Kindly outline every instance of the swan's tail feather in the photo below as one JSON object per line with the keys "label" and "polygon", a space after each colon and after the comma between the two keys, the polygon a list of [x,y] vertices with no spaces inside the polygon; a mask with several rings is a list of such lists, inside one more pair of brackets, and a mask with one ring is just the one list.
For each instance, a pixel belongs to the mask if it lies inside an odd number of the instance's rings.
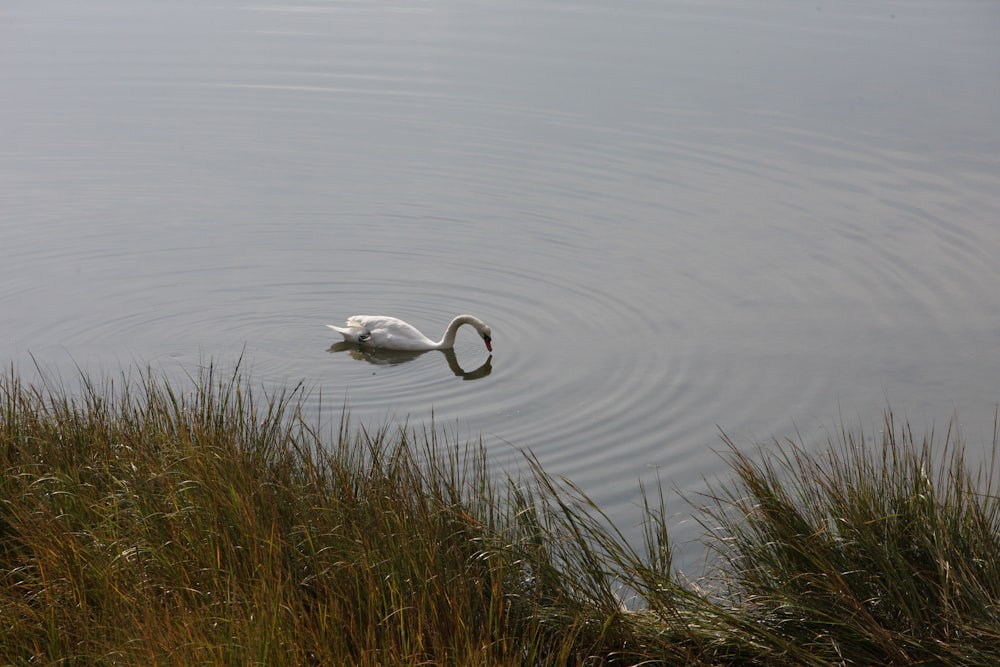
{"label": "swan's tail feather", "polygon": [[[354,342],[358,342],[360,336],[367,333],[363,327],[355,326],[350,326],[346,328],[330,324],[325,325],[341,334],[344,338],[346,340]],[[348,324],[352,324],[350,321]]]}

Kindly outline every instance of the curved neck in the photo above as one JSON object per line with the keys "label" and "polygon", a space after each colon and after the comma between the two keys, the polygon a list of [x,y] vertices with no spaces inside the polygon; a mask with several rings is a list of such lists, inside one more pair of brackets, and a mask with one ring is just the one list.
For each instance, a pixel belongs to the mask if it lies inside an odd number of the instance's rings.
{"label": "curved neck", "polygon": [[440,349],[447,349],[453,347],[458,329],[463,325],[470,324],[478,328],[484,325],[482,321],[475,317],[470,315],[459,315],[450,322],[445,332],[443,338],[435,345]]}

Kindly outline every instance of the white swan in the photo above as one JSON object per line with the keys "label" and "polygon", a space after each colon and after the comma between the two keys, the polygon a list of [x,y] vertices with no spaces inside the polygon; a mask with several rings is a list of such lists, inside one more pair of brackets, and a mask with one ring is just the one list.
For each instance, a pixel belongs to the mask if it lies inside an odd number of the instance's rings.
{"label": "white swan", "polygon": [[346,327],[326,325],[344,336],[345,341],[369,347],[393,350],[443,350],[453,348],[457,330],[464,324],[472,325],[483,339],[488,350],[492,351],[491,339],[492,335],[491,329],[480,319],[471,315],[459,315],[451,321],[440,341],[433,341],[407,322],[393,317],[365,315],[358,315],[348,318]]}

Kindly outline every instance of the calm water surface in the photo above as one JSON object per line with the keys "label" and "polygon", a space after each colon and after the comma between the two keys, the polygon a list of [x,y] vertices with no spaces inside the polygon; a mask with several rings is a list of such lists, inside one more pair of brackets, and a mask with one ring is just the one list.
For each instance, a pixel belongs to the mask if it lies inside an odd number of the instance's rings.
{"label": "calm water surface", "polygon": [[[433,0],[409,2],[12,1],[0,8],[0,361],[30,374],[35,362],[70,377],[77,366],[107,373],[138,364],[191,373],[208,360],[233,364],[242,352],[255,380],[267,387],[304,380],[332,424],[346,401],[356,423],[435,420],[463,438],[482,438],[498,461],[516,463],[515,447],[532,448],[549,471],[576,480],[627,530],[637,517],[637,481],[659,472],[667,484],[694,494],[720,472],[718,427],[745,444],[798,433],[818,447],[840,420],[875,430],[887,401],[919,430],[958,417],[971,446],[990,440],[1000,383],[1000,4],[942,1],[802,3],[764,2]],[[336,350],[326,324],[364,313],[399,315],[437,338],[451,316],[473,312],[494,327],[492,358],[472,331],[462,331],[453,357],[438,352],[392,360]],[[678,541],[698,535],[677,500]]]}

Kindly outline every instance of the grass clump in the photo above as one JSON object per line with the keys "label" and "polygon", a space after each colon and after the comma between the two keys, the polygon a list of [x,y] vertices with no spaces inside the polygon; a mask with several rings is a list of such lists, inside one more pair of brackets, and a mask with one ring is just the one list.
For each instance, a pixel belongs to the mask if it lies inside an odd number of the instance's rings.
{"label": "grass clump", "polygon": [[547,474],[529,453],[525,477],[496,479],[480,442],[462,446],[431,428],[350,429],[345,418],[339,431],[323,439],[301,414],[303,388],[260,396],[238,372],[220,378],[210,365],[184,392],[150,373],[98,384],[85,379],[73,392],[49,381],[27,386],[12,372],[0,381],[0,657],[10,664],[602,665],[993,664],[997,663],[1000,517],[991,477],[972,476],[951,433],[937,458],[930,437],[920,442],[889,418],[882,439],[873,442],[846,432],[819,456],[791,442],[750,457],[729,441],[733,480],[714,489],[700,514],[719,559],[714,577],[698,583],[681,581],[672,570],[663,491],[642,489],[643,545],[633,546],[581,490]]}
{"label": "grass clump", "polygon": [[1000,654],[1000,506],[992,478],[993,465],[972,474],[957,434],[949,430],[936,453],[933,434],[919,440],[888,411],[879,440],[846,431],[821,454],[812,454],[792,441],[751,458],[725,437],[735,481],[714,490],[708,512],[721,538],[711,544],[722,556],[721,576],[729,596],[728,605],[753,637],[757,628],[767,630],[754,640],[794,664],[996,664]]}
{"label": "grass clump", "polygon": [[99,385],[85,379],[75,393],[53,384],[24,385],[13,372],[0,382],[0,654],[7,663],[125,664],[371,664],[535,665],[584,663],[591,657],[618,654],[628,633],[608,617],[620,612],[605,565],[595,550],[579,552],[588,528],[561,537],[560,526],[577,519],[556,518],[541,486],[512,480],[497,490],[481,447],[440,440],[436,430],[343,428],[326,444],[300,415],[302,388],[258,399],[238,374],[219,378],[210,366],[184,393],[150,374]]}

